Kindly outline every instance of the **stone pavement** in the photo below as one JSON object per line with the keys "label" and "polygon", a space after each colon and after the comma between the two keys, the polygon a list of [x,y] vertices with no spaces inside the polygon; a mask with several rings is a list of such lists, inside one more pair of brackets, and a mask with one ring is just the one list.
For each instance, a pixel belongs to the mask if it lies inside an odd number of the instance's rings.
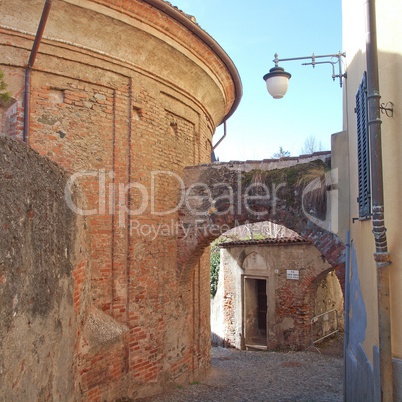
{"label": "stone pavement", "polygon": [[265,402],[315,402],[334,402],[343,400],[343,360],[340,354],[341,346],[341,339],[335,339],[335,348],[322,350],[322,355],[312,348],[307,352],[293,352],[287,353],[256,351],[241,351],[216,347],[212,348],[212,367],[208,377],[199,382],[175,389],[159,396],[142,399],[143,402],[205,402],[209,401],[222,402],[258,401]]}

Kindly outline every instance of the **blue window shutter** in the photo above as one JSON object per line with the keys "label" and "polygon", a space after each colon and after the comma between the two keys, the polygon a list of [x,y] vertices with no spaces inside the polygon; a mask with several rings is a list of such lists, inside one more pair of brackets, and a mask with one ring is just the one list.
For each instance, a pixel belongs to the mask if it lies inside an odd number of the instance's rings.
{"label": "blue window shutter", "polygon": [[370,169],[370,153],[369,142],[368,121],[367,98],[367,83],[366,72],[365,72],[358,90],[356,94],[356,107],[357,129],[358,167],[358,193],[359,215],[359,219],[369,219],[371,215],[371,200]]}

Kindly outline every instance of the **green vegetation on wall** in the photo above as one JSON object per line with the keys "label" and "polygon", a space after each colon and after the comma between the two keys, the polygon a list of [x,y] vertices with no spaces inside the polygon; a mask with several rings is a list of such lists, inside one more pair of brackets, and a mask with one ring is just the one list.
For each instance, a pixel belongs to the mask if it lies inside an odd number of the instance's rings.
{"label": "green vegetation on wall", "polygon": [[4,74],[0,69],[0,101],[4,103],[6,103],[10,100],[11,96],[11,93],[6,91],[7,87],[7,85],[4,81]]}
{"label": "green vegetation on wall", "polygon": [[217,291],[218,282],[219,278],[220,258],[220,249],[218,243],[219,238],[211,244],[210,263],[210,291],[211,297],[214,297]]}

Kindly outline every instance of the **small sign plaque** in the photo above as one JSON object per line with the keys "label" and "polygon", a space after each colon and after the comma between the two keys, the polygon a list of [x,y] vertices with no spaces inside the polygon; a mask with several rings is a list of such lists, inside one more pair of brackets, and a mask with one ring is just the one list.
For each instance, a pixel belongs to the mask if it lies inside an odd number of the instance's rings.
{"label": "small sign plaque", "polygon": [[299,280],[299,271],[297,270],[287,270],[287,279],[294,280]]}

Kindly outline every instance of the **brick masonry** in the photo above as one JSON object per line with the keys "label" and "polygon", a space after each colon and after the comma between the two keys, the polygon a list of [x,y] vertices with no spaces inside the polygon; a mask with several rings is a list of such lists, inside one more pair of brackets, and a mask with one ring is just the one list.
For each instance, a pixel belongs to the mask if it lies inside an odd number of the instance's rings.
{"label": "brick masonry", "polygon": [[[179,269],[186,271],[187,266],[191,266],[203,248],[226,231],[240,224],[268,221],[284,226],[294,231],[315,246],[329,264],[334,268],[343,289],[344,289],[344,274],[345,248],[343,243],[336,234],[331,231],[331,212],[326,202],[330,189],[326,183],[326,178],[330,169],[330,153],[324,153],[263,161],[217,163],[188,167],[185,175],[183,192],[188,200],[180,209],[179,260]],[[313,216],[308,212],[315,211]],[[311,183],[315,184],[312,191]]]}
{"label": "brick masonry", "polygon": [[[324,331],[330,332],[326,327],[333,329],[342,327],[342,320],[336,323],[336,313],[331,310],[336,309],[340,318],[343,314],[343,297],[340,285],[335,275],[329,274],[333,269],[312,244],[302,240],[294,241],[281,240],[221,243],[221,262],[218,289],[211,306],[212,315],[211,319],[213,336],[219,344],[245,350],[248,343],[252,344],[252,337],[248,332],[253,334],[256,330],[253,325],[257,317],[252,307],[248,307],[249,302],[255,295],[256,289],[246,285],[245,281],[259,279],[266,281],[267,309],[266,334],[259,335],[259,343],[265,345],[268,350],[304,350]],[[314,316],[331,311],[326,321],[318,320],[311,328],[311,320]],[[288,270],[298,271],[298,278],[288,278]],[[251,318],[253,321],[250,329],[248,322]]]}
{"label": "brick masonry", "polygon": [[[210,346],[209,305],[209,250],[198,255],[185,277],[179,275],[177,255],[178,205],[184,167],[210,161],[212,135],[239,96],[234,84],[235,77],[218,55],[196,35],[166,14],[141,1],[110,1],[61,2],[54,1],[34,68],[31,73],[29,131],[26,138],[29,147],[60,166],[68,174],[65,202],[79,218],[76,229],[81,239],[79,258],[72,268],[72,296],[74,316],[69,341],[74,349],[68,351],[72,369],[66,400],[112,400],[123,397],[136,398],[156,393],[173,384],[191,381],[203,375],[209,366]],[[25,68],[43,6],[43,1],[33,0],[28,3],[19,0],[2,5],[2,25],[0,29],[0,65],[15,101],[13,109],[2,109],[1,131],[11,137],[22,139],[24,108],[23,104]],[[6,380],[3,387],[13,400],[12,382]],[[50,392],[43,400],[54,398]]]}

